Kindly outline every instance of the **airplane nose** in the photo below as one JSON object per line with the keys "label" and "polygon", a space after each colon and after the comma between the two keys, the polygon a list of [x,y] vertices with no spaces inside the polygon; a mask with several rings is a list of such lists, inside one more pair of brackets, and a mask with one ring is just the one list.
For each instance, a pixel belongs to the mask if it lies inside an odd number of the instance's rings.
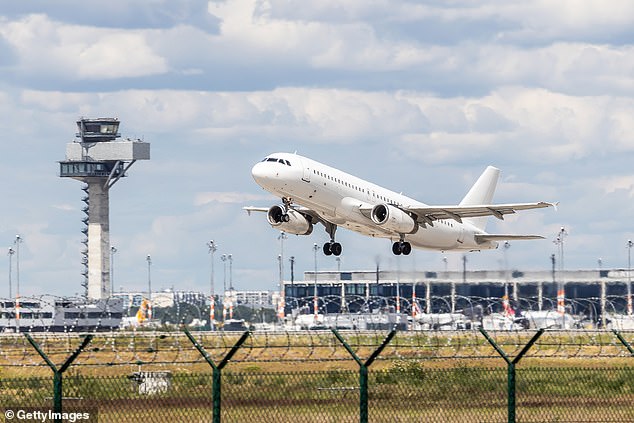
{"label": "airplane nose", "polygon": [[266,171],[266,166],[261,162],[257,162],[253,167],[251,172],[253,177],[255,181],[259,184],[265,180],[267,172]]}

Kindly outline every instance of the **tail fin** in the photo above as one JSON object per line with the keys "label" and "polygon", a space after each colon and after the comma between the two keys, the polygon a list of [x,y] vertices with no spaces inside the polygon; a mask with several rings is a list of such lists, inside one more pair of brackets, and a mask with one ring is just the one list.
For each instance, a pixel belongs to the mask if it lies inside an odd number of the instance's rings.
{"label": "tail fin", "polygon": [[[496,187],[500,172],[500,170],[492,166],[488,166],[481,175],[460,203],[461,206],[476,205],[482,205],[491,204]],[[464,219],[481,230],[485,229],[488,218],[486,217],[479,217],[475,218]]]}

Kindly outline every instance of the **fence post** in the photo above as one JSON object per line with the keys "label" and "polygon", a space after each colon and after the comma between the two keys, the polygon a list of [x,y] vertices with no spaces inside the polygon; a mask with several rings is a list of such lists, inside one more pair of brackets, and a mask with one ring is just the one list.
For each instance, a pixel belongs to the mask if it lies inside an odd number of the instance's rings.
{"label": "fence post", "polygon": [[368,412],[368,368],[374,361],[396,334],[397,330],[393,329],[387,336],[378,348],[372,353],[368,359],[364,362],[359,358],[349,345],[343,338],[336,329],[332,328],[331,330],[344,347],[353,358],[359,366],[360,401],[360,423],[367,423],[369,415]]}
{"label": "fence post", "polygon": [[508,423],[516,423],[516,365],[523,357],[545,331],[543,328],[538,330],[538,331],[523,348],[514,359],[510,359],[506,353],[502,349],[489,335],[486,330],[480,327],[480,331],[486,339],[498,353],[507,363],[507,393],[508,397],[507,406]]}
{"label": "fence post", "polygon": [[628,350],[630,354],[630,355],[634,356],[634,349],[628,341],[622,336],[620,332],[615,329],[612,329],[612,332],[616,335],[619,340]]}
{"label": "fence post", "polygon": [[213,423],[220,423],[221,419],[221,374],[222,370],[233,356],[247,339],[249,335],[249,331],[245,331],[240,338],[223,359],[216,365],[203,346],[199,344],[186,327],[184,328],[184,332],[189,339],[206,361],[212,368],[212,391],[213,413]]}
{"label": "fence post", "polygon": [[[63,374],[74,360],[75,360],[84,348],[91,342],[93,335],[90,334],[85,336],[81,344],[66,360],[59,368],[53,363],[35,340],[31,337],[29,333],[24,333],[25,337],[43,359],[53,372],[53,412],[57,414],[61,419],[62,407],[62,378]],[[56,418],[56,422],[60,422],[62,421]]]}

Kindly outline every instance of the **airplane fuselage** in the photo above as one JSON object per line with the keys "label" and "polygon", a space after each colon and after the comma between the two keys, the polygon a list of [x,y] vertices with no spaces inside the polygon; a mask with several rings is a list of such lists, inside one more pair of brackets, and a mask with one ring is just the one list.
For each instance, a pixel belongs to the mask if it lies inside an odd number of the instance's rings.
{"label": "airplane fuselage", "polygon": [[321,219],[334,225],[346,228],[365,235],[409,242],[413,247],[445,251],[450,250],[477,250],[497,248],[498,243],[494,241],[476,242],[475,235],[485,233],[480,229],[466,221],[461,222],[453,219],[439,219],[428,225],[416,225],[406,232],[396,233],[377,224],[369,217],[369,209],[382,204],[395,206],[400,209],[426,207],[426,204],[308,158],[294,154],[284,153],[275,153],[253,166],[252,173],[255,180],[262,188],[283,199],[288,199],[290,203],[300,205],[317,213]]}

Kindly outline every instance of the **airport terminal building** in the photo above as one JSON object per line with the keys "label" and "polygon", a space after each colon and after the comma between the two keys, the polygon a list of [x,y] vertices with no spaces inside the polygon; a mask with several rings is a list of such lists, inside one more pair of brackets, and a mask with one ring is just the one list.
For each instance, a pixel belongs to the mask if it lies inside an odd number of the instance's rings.
{"label": "airport terminal building", "polygon": [[515,309],[549,310],[557,308],[558,291],[570,313],[596,315],[602,310],[618,313],[627,313],[630,276],[627,269],[607,269],[603,270],[530,271],[448,271],[442,272],[349,271],[343,272],[331,271],[305,272],[303,282],[284,282],[285,308],[286,314],[298,309],[312,309],[314,305],[314,295],[318,297],[319,313],[339,313],[343,311],[353,313],[389,308],[405,313],[411,313],[416,305],[421,312],[434,313],[452,312],[475,306],[501,308],[505,295]]}

